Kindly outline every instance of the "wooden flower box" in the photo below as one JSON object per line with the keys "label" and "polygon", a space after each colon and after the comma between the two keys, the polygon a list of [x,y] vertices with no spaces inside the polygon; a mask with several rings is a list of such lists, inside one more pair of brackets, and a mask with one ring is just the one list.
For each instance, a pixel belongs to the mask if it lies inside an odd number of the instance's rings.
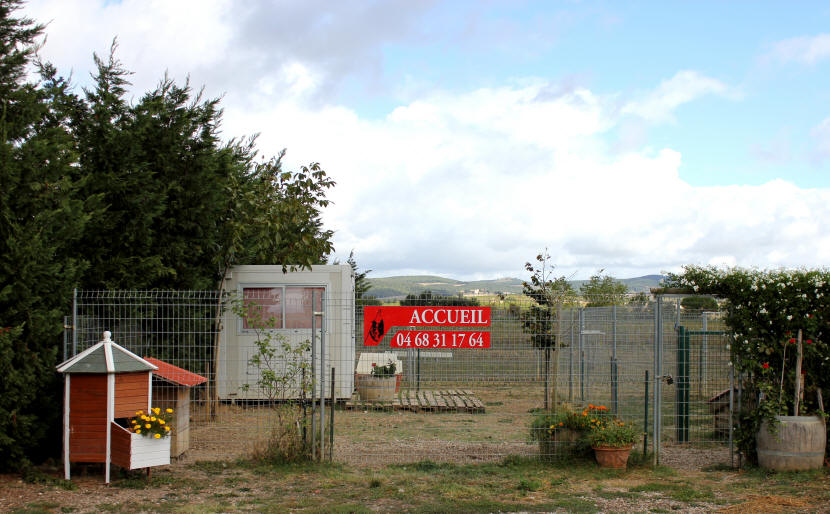
{"label": "wooden flower box", "polygon": [[171,437],[157,439],[134,433],[114,422],[111,425],[111,462],[123,468],[130,470],[170,464]]}

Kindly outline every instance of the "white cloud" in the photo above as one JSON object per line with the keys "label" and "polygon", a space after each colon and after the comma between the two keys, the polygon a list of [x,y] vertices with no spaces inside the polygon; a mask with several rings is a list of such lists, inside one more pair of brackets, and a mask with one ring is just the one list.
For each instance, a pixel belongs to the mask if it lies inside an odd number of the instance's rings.
{"label": "white cloud", "polygon": [[725,95],[730,93],[728,86],[722,82],[712,78],[704,76],[695,71],[685,70],[677,73],[671,78],[660,83],[656,89],[640,99],[628,102],[622,108],[623,114],[632,114],[655,123],[659,123],[673,120],[673,113],[675,109],[700,97],[709,94]]}
{"label": "white cloud", "polygon": [[260,113],[229,113],[229,122],[238,127],[260,125],[273,118],[284,122],[263,135],[263,145],[288,145],[290,159],[300,163],[306,155],[320,160],[339,182],[325,221],[337,230],[336,245],[344,256],[353,247],[361,264],[376,271],[376,275],[428,271],[463,277],[521,274],[521,264],[547,246],[563,274],[575,271],[584,276],[601,267],[621,277],[673,269],[684,263],[724,263],[750,266],[818,265],[829,260],[830,198],[828,190],[803,190],[781,180],[758,186],[692,187],[680,178],[681,154],[670,149],[654,150],[644,148],[617,155],[605,146],[604,134],[619,122],[613,109],[588,90],[539,102],[537,92],[546,85],[538,84],[455,93],[440,92],[399,107],[382,120],[366,120],[345,107],[307,111],[285,103]]}
{"label": "white cloud", "polygon": [[[601,95],[584,86],[534,79],[452,91],[431,89],[423,83],[408,91],[410,99],[380,116],[369,117],[335,100],[334,89],[346,76],[369,81],[383,73],[380,49],[385,42],[416,34],[410,23],[426,8],[419,2],[336,3],[304,2],[286,5],[230,2],[143,2],[131,0],[104,5],[78,0],[38,0],[28,5],[27,14],[42,20],[54,19],[43,54],[63,69],[91,64],[90,49],[106,52],[111,36],[119,35],[121,60],[134,71],[137,93],[153,86],[166,68],[176,79],[191,71],[193,84],[208,84],[208,95],[224,93],[225,133],[232,137],[260,132],[259,147],[266,156],[288,147],[288,168],[318,160],[338,183],[330,195],[335,203],[325,212],[326,225],[336,231],[335,242],[342,261],[353,248],[361,267],[374,269],[374,276],[402,272],[425,272],[477,278],[522,274],[522,264],[547,246],[562,273],[586,276],[601,267],[620,277],[676,269],[680,264],[718,262],[745,265],[820,265],[830,261],[830,190],[803,190],[781,180],[758,186],[693,187],[679,177],[682,155],[670,148],[649,148],[643,124],[670,121],[678,107],[706,95],[734,95],[728,85],[694,71],[681,71],[621,108],[615,104],[623,93]],[[815,130],[816,138],[830,142],[830,121]],[[613,142],[611,133],[627,131],[619,145]]]}
{"label": "white cloud", "polygon": [[830,56],[830,34],[821,34],[811,37],[805,36],[792,38],[780,41],[774,44],[769,56],[783,62],[797,62],[811,65]]}

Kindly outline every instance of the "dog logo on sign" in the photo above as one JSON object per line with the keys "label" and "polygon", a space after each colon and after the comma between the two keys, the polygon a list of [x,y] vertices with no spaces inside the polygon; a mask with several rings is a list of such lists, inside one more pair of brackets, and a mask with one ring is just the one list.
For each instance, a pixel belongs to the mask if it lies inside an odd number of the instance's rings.
{"label": "dog logo on sign", "polygon": [[374,320],[371,321],[371,326],[369,332],[369,337],[376,343],[380,343],[380,342],[385,334],[384,322],[381,316],[381,310],[378,310]]}

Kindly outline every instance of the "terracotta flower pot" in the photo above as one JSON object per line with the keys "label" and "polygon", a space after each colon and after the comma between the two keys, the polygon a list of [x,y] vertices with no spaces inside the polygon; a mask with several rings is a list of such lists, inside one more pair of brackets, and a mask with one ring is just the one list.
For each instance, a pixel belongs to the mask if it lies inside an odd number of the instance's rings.
{"label": "terracotta flower pot", "polygon": [[625,469],[627,465],[627,461],[634,444],[624,447],[614,447],[596,446],[592,447],[594,451],[596,459],[601,468]]}

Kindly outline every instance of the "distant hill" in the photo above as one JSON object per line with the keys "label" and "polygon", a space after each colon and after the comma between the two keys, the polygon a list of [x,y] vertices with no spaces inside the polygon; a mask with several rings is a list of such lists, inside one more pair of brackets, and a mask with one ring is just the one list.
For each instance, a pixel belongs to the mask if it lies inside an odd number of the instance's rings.
{"label": "distant hill", "polygon": [[[490,280],[468,281],[461,281],[438,276],[419,275],[415,276],[403,276],[368,278],[371,287],[367,294],[380,298],[403,297],[409,294],[417,294],[428,290],[439,295],[456,295],[460,293],[470,294],[476,291],[486,294],[494,294],[498,292],[517,294],[522,293],[522,280],[510,277]],[[645,276],[618,280],[627,286],[630,292],[648,291],[651,287],[657,287],[663,275],[647,275]],[[580,287],[586,280],[571,281],[572,286],[578,291]]]}

